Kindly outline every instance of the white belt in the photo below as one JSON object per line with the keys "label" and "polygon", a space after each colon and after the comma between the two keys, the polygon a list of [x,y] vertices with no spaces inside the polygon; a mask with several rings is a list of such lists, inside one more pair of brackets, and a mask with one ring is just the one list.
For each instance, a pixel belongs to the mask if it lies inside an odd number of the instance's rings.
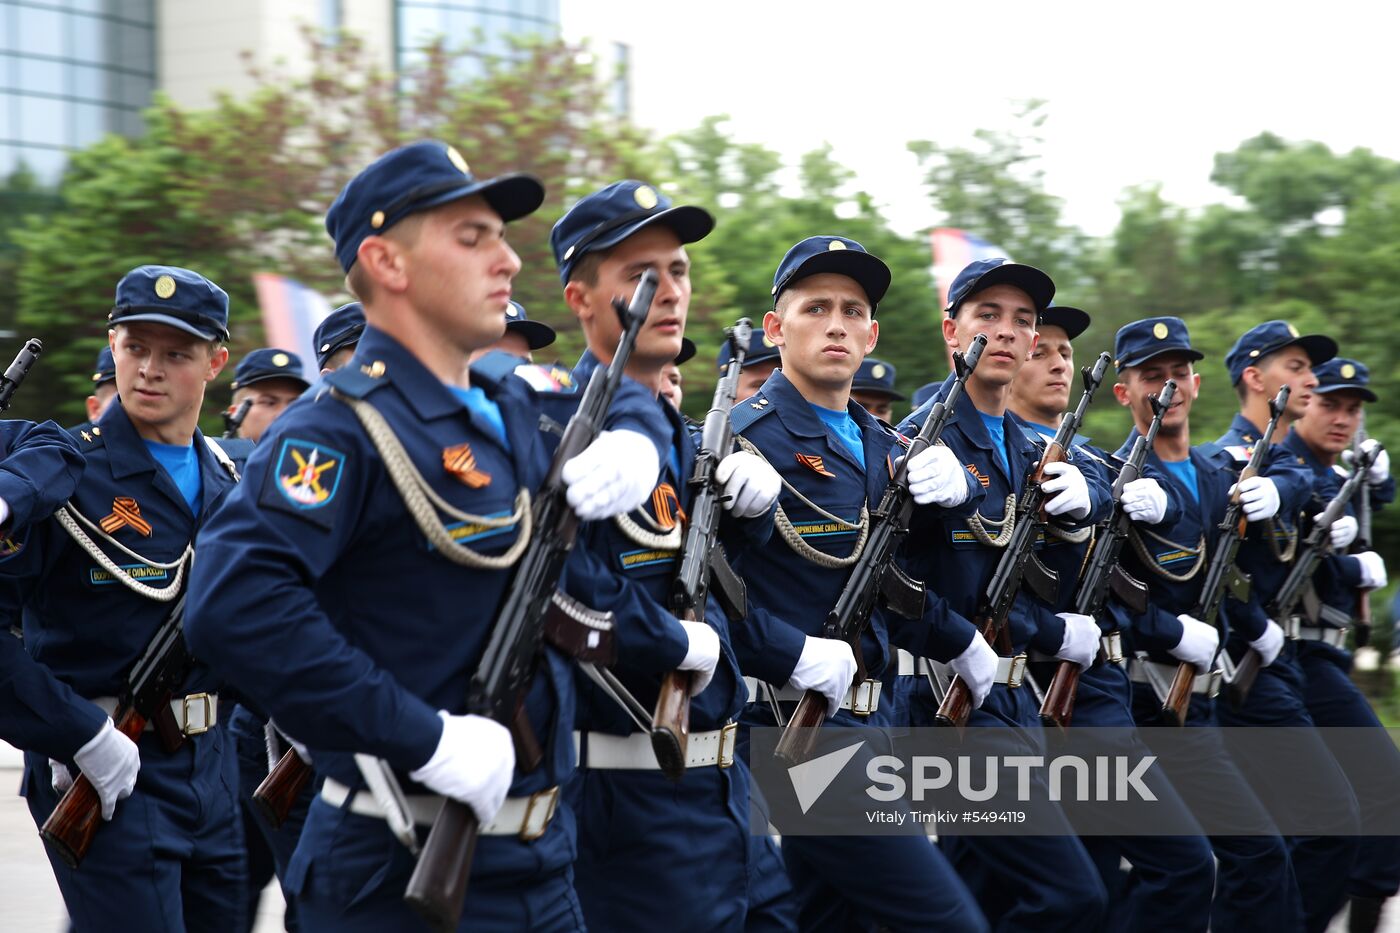
{"label": "white belt", "polygon": [[[503,836],[516,835],[523,841],[530,841],[543,835],[556,812],[560,788],[554,786],[525,797],[508,797],[493,820],[478,830],[480,835]],[[333,807],[347,809],[357,815],[381,819],[385,817],[383,810],[370,792],[353,790],[333,779],[325,778],[320,794],[321,798]],[[408,810],[416,824],[431,825],[442,808],[445,798],[437,795],[404,795]]]}
{"label": "white belt", "polygon": [[[855,715],[864,717],[872,714],[878,710],[882,682],[874,679],[868,679],[853,686],[842,699],[840,709],[849,710]],[[800,701],[806,690],[789,685],[781,687],[771,687],[772,695],[779,701],[796,703]],[[757,702],[760,698],[767,699],[768,691],[759,691],[759,682],[756,678],[744,677],[748,690],[748,703]]]}
{"label": "white belt", "polygon": [[1100,645],[1103,655],[1107,662],[1119,665],[1123,664],[1124,658],[1122,651],[1122,645],[1121,634],[1117,629],[1101,636]]}
{"label": "white belt", "polygon": [[[1176,675],[1179,665],[1162,663],[1136,658],[1131,660],[1129,667],[1130,681],[1137,683],[1152,683],[1143,669],[1143,665],[1150,665],[1160,676],[1165,683],[1170,684]],[[1217,669],[1207,674],[1196,676],[1192,690],[1192,694],[1214,697],[1218,694],[1223,672]]]}
{"label": "white belt", "polygon": [[1291,639],[1295,639],[1299,638],[1302,620],[1300,616],[1291,616],[1278,623],[1285,637]]}
{"label": "white belt", "polygon": [[896,648],[897,665],[896,670],[897,676],[912,676],[918,673],[916,658],[909,652],[904,649]]}
{"label": "white belt", "polygon": [[1025,669],[1027,657],[1024,653],[1013,657],[999,657],[996,672],[993,678],[993,684],[1004,684],[1013,689],[1021,685]]}
{"label": "white belt", "polygon": [[1307,641],[1318,641],[1337,648],[1345,648],[1348,630],[1344,628],[1299,626],[1296,630],[1296,639]]}
{"label": "white belt", "polygon": [[[218,695],[211,693],[194,693],[186,696],[171,698],[170,707],[177,727],[184,736],[192,736],[201,734],[210,730],[217,724]],[[116,697],[99,697],[91,700],[106,712],[108,716],[114,716],[119,703]],[[144,731],[154,731],[155,723],[148,719]]]}
{"label": "white belt", "polygon": [[[573,735],[580,768],[619,770],[637,770],[656,771],[660,769],[649,735],[645,733],[635,733],[624,736],[595,732],[577,732]],[[733,765],[738,724],[730,723],[718,730],[692,733],[688,736],[686,747],[686,768],[717,766],[723,770]]]}

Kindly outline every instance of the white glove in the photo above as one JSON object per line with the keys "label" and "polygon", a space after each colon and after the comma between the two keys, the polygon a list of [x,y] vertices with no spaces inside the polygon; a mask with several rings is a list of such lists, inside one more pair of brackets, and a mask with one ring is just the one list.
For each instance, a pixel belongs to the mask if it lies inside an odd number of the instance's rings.
{"label": "white glove", "polygon": [[971,695],[973,708],[980,708],[993,685],[999,659],[997,655],[981,634],[977,634],[966,649],[956,658],[949,662],[948,667],[961,678],[968,688]]}
{"label": "white glove", "polygon": [[722,487],[725,507],[735,516],[741,518],[750,518],[765,514],[777,499],[781,489],[781,477],[764,459],[746,451],[737,451],[723,458],[716,468],[715,479]]}
{"label": "white glove", "polygon": [[1358,523],[1355,517],[1348,515],[1343,515],[1334,521],[1329,530],[1331,546],[1334,552],[1341,553],[1355,540],[1358,532]]}
{"label": "white glove", "polygon": [[583,451],[564,464],[561,477],[567,488],[567,500],[578,516],[585,521],[608,518],[628,512],[645,502],[656,486],[660,471],[660,461],[656,450],[650,439],[633,430],[604,431]]}
{"label": "white glove", "polygon": [[10,517],[11,513],[10,507],[5,499],[0,498],[0,527],[3,527]]}
{"label": "white glove", "polygon": [[1061,612],[1056,615],[1066,623],[1062,644],[1055,656],[1059,659],[1076,663],[1083,670],[1087,670],[1093,663],[1099,650],[1101,631],[1093,617],[1071,612]]}
{"label": "white glove", "polygon": [[1361,587],[1367,589],[1380,589],[1385,587],[1388,581],[1386,569],[1384,562],[1380,555],[1373,550],[1352,555],[1359,561],[1362,579]]}
{"label": "white glove", "polygon": [[51,785],[58,794],[64,794],[71,787],[73,780],[71,773],[63,763],[50,758],[49,763],[51,771]]}
{"label": "white glove", "polygon": [[[1376,456],[1367,473],[1367,482],[1371,485],[1378,485],[1384,483],[1390,475],[1390,465],[1388,453],[1382,448]],[[1371,451],[1380,444],[1375,438],[1369,438],[1361,444],[1364,451]],[[1342,459],[1344,463],[1351,464],[1354,459],[1352,451],[1348,449],[1342,452]]]}
{"label": "white glove", "polygon": [[1280,504],[1280,500],[1276,485],[1268,477],[1254,476],[1232,486],[1230,490],[1231,495],[1238,488],[1245,516],[1248,521],[1254,522],[1270,518],[1277,514]]}
{"label": "white glove", "polygon": [[908,465],[907,477],[911,494],[915,502],[920,505],[933,504],[943,508],[956,507],[966,501],[970,495],[966,477],[966,471],[950,448],[943,445],[934,445],[924,449],[910,459]]}
{"label": "white glove", "polygon": [[853,652],[849,644],[845,641],[807,636],[799,660],[789,680],[793,687],[805,690],[814,690],[824,695],[828,701],[828,716],[836,716],[842,701],[851,692],[857,667]]}
{"label": "white glove", "polygon": [[1124,510],[1132,521],[1147,525],[1154,525],[1160,523],[1166,515],[1167,499],[1166,492],[1155,479],[1141,477],[1124,485],[1121,498]]}
{"label": "white glove", "polygon": [[1074,465],[1061,461],[1047,464],[1044,471],[1051,479],[1042,483],[1042,489],[1048,497],[1044,506],[1047,514],[1053,516],[1063,515],[1072,520],[1082,519],[1090,513],[1091,505],[1087,483],[1081,471]]}
{"label": "white glove", "polygon": [[1179,660],[1194,664],[1198,673],[1205,673],[1212,668],[1219,643],[1219,633],[1215,628],[1188,615],[1183,614],[1176,616],[1183,626],[1183,632],[1179,643],[1169,652]]}
{"label": "white glove", "polygon": [[678,669],[693,672],[690,694],[694,696],[700,694],[710,683],[714,675],[720,655],[720,643],[716,631],[704,622],[683,620],[679,622],[685,630],[689,644],[686,655]]}
{"label": "white glove", "polygon": [[111,720],[106,719],[96,735],[74,754],[75,763],[97,792],[101,803],[102,816],[105,821],[112,819],[117,802],[130,796],[134,788],[140,767],[139,751],[135,743],[116,730]]}
{"label": "white glove", "polygon": [[1261,667],[1267,667],[1272,664],[1279,654],[1284,644],[1284,635],[1280,626],[1272,620],[1268,620],[1265,630],[1259,637],[1249,642],[1249,647],[1258,653],[1261,657]]}
{"label": "white glove", "polygon": [[504,802],[513,779],[515,754],[509,730],[492,719],[475,715],[451,715],[441,710],[437,713],[443,722],[443,730],[436,750],[427,763],[410,773],[410,777],[434,792],[470,805],[482,825],[491,822]]}

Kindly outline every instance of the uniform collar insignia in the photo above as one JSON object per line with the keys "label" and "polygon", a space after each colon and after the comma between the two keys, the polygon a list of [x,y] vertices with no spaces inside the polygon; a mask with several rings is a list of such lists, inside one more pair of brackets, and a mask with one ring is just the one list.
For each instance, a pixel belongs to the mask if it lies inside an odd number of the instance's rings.
{"label": "uniform collar insignia", "polygon": [[820,475],[827,477],[833,477],[836,475],[825,468],[822,456],[816,455],[797,453],[795,455],[797,461]]}
{"label": "uniform collar insignia", "polygon": [[490,485],[491,476],[477,468],[476,459],[469,445],[466,442],[443,449],[442,454],[444,469],[457,480],[470,488],[477,489]]}
{"label": "uniform collar insignia", "polygon": [[145,537],[151,537],[153,529],[149,522],[141,517],[139,505],[133,497],[115,497],[113,505],[113,511],[99,523],[104,532],[112,534],[124,527],[129,527]]}

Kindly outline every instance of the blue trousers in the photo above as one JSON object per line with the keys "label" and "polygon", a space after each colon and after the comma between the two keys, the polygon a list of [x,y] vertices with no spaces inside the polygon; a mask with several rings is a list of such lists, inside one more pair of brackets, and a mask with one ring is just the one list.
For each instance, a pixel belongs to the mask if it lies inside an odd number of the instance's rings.
{"label": "blue trousers", "polygon": [[[1322,737],[1312,733],[1301,733],[1296,741],[1308,744],[1298,752],[1288,780],[1294,789],[1305,788],[1312,807],[1328,809],[1318,815],[1338,832],[1324,836],[1289,837],[1289,847],[1303,901],[1306,931],[1322,933],[1345,902],[1348,882],[1358,854],[1359,812],[1349,781]],[[1224,698],[1215,705],[1217,721],[1226,726],[1311,726],[1315,724],[1305,702],[1304,675],[1296,657],[1296,643],[1289,640],[1275,662],[1260,672],[1243,708],[1235,711]],[[1255,768],[1248,759],[1237,762],[1266,807],[1271,806],[1270,791],[1278,777],[1266,768]]]}
{"label": "blue trousers", "polygon": [[[1258,827],[1258,833],[1238,836],[1211,835],[1209,839],[1217,861],[1216,887],[1211,910],[1211,929],[1218,932],[1249,931],[1272,933],[1302,930],[1303,908],[1298,883],[1288,846],[1276,830],[1273,819],[1229,753],[1217,731],[1203,733],[1211,738],[1192,745],[1198,753],[1194,759],[1163,761],[1171,781],[1178,791],[1199,804],[1195,814],[1203,825],[1224,814],[1230,823],[1248,823]],[[1157,725],[1161,704],[1147,684],[1133,684],[1134,714],[1140,725],[1139,736],[1151,748],[1156,730],[1170,728]],[[1192,696],[1186,728],[1216,726],[1212,709],[1216,702],[1205,696]]]}
{"label": "blue trousers", "polygon": [[[1180,836],[1086,836],[1080,839],[1098,868],[1110,895],[1108,928],[1125,930],[1204,931],[1209,927],[1215,868],[1211,846],[1187,806],[1163,772],[1153,768],[1144,779],[1164,810],[1175,813],[1169,818],[1183,829]],[[1135,725],[1131,707],[1131,686],[1125,668],[1107,663],[1095,665],[1081,675],[1071,727],[1131,728]],[[1141,739],[1131,739],[1117,753],[1136,759],[1150,752]],[[1120,871],[1120,859],[1125,859],[1133,866],[1125,878]]]}
{"label": "blue trousers", "polygon": [[[1358,804],[1362,831],[1374,822],[1375,814],[1400,812],[1400,753],[1367,701],[1348,675],[1353,661],[1349,653],[1320,643],[1299,643],[1299,661],[1305,677],[1305,701],[1314,722],[1320,727],[1375,728],[1374,741],[1361,748],[1348,748],[1349,754],[1364,754],[1364,761],[1353,761],[1338,752],[1338,759],[1354,789]],[[1347,888],[1348,895],[1371,898],[1386,898],[1395,895],[1400,887],[1400,836],[1362,836],[1359,840],[1357,857]],[[1354,743],[1354,735],[1349,737],[1349,747]]]}
{"label": "blue trousers", "polygon": [[[980,933],[988,927],[974,899],[938,847],[922,836],[822,836],[785,835],[781,845],[782,861],[791,884],[799,930],[839,933],[856,930],[922,931],[931,929]],[[748,726],[773,726],[777,723],[767,705],[755,702],[744,713],[738,755],[749,759]],[[827,728],[853,732],[868,723],[844,711],[828,721]],[[895,713],[882,701],[881,708],[868,725],[887,727],[895,723]],[[840,787],[848,779],[858,779],[866,770],[856,763],[848,765],[833,786]],[[869,742],[855,760],[861,762],[869,747]],[[782,810],[793,812],[790,800]]]}
{"label": "blue trousers", "polygon": [[[284,878],[314,791],[315,782],[311,782],[289,812],[287,819],[280,828],[274,829],[257,813],[252,801],[253,793],[268,773],[268,767],[263,720],[242,706],[236,706],[227,726],[237,751],[240,789],[239,798],[248,853],[248,881],[247,888],[249,929],[255,924],[257,906],[264,888],[274,875],[280,880]],[[295,900],[283,885],[286,906],[284,928],[291,933],[297,931]]]}
{"label": "blue trousers", "polygon": [[[416,863],[414,856],[390,833],[384,821],[334,808],[317,796],[312,803],[285,882],[298,902],[298,920],[303,930],[369,933],[428,930],[427,926],[401,898]],[[474,855],[471,879],[458,929],[464,933],[514,933],[521,930],[567,933],[586,930],[581,907],[574,891],[572,868],[557,858],[561,846],[573,849],[572,812],[562,800],[547,834],[532,844],[519,844],[504,837],[479,837]],[[521,874],[532,860],[540,866],[537,873]],[[426,838],[426,827],[419,827],[419,840]],[[500,872],[501,862],[509,862],[509,871]]]}
{"label": "blue trousers", "polygon": [[[149,931],[206,931],[210,933],[244,933],[246,864],[242,824],[238,810],[236,760],[224,729],[217,728],[187,740],[172,755],[165,752],[153,733],[145,733],[139,743],[141,768],[133,795],[117,804],[113,819],[99,827],[88,854],[75,870],[50,853],[49,857],[75,933],[121,929]],[[26,752],[25,798],[36,825],[42,825],[58,802],[46,758]]]}

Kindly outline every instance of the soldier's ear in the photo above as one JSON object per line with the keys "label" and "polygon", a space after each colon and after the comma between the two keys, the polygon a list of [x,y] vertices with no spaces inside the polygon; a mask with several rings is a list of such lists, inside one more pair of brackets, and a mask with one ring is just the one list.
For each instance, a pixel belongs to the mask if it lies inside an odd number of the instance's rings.
{"label": "soldier's ear", "polygon": [[220,346],[216,349],[212,350],[210,356],[210,367],[206,377],[206,383],[211,382],[216,378],[225,366],[229,358],[229,352],[226,346]]}
{"label": "soldier's ear", "polygon": [[874,351],[878,341],[879,331],[879,326],[878,321],[872,319],[869,338],[865,350],[866,355]]}
{"label": "soldier's ear", "polygon": [[565,301],[571,311],[582,321],[590,320],[594,314],[591,306],[589,289],[584,283],[577,279],[572,279],[565,285],[564,292]]}
{"label": "soldier's ear", "polygon": [[1131,400],[1126,386],[1120,381],[1113,385],[1113,393],[1115,398],[1119,404],[1125,407],[1130,406]]}
{"label": "soldier's ear", "polygon": [[782,316],[776,311],[769,311],[764,315],[763,326],[764,333],[770,343],[780,347],[784,345],[784,339],[782,329]]}
{"label": "soldier's ear", "polygon": [[371,236],[362,241],[358,250],[356,266],[361,270],[360,274],[368,278],[376,290],[380,289],[392,293],[402,293],[409,284],[402,252],[391,239],[381,236]]}
{"label": "soldier's ear", "polygon": [[956,350],[961,349],[956,332],[956,323],[954,318],[945,315],[942,322],[942,330],[945,341],[950,350]]}

